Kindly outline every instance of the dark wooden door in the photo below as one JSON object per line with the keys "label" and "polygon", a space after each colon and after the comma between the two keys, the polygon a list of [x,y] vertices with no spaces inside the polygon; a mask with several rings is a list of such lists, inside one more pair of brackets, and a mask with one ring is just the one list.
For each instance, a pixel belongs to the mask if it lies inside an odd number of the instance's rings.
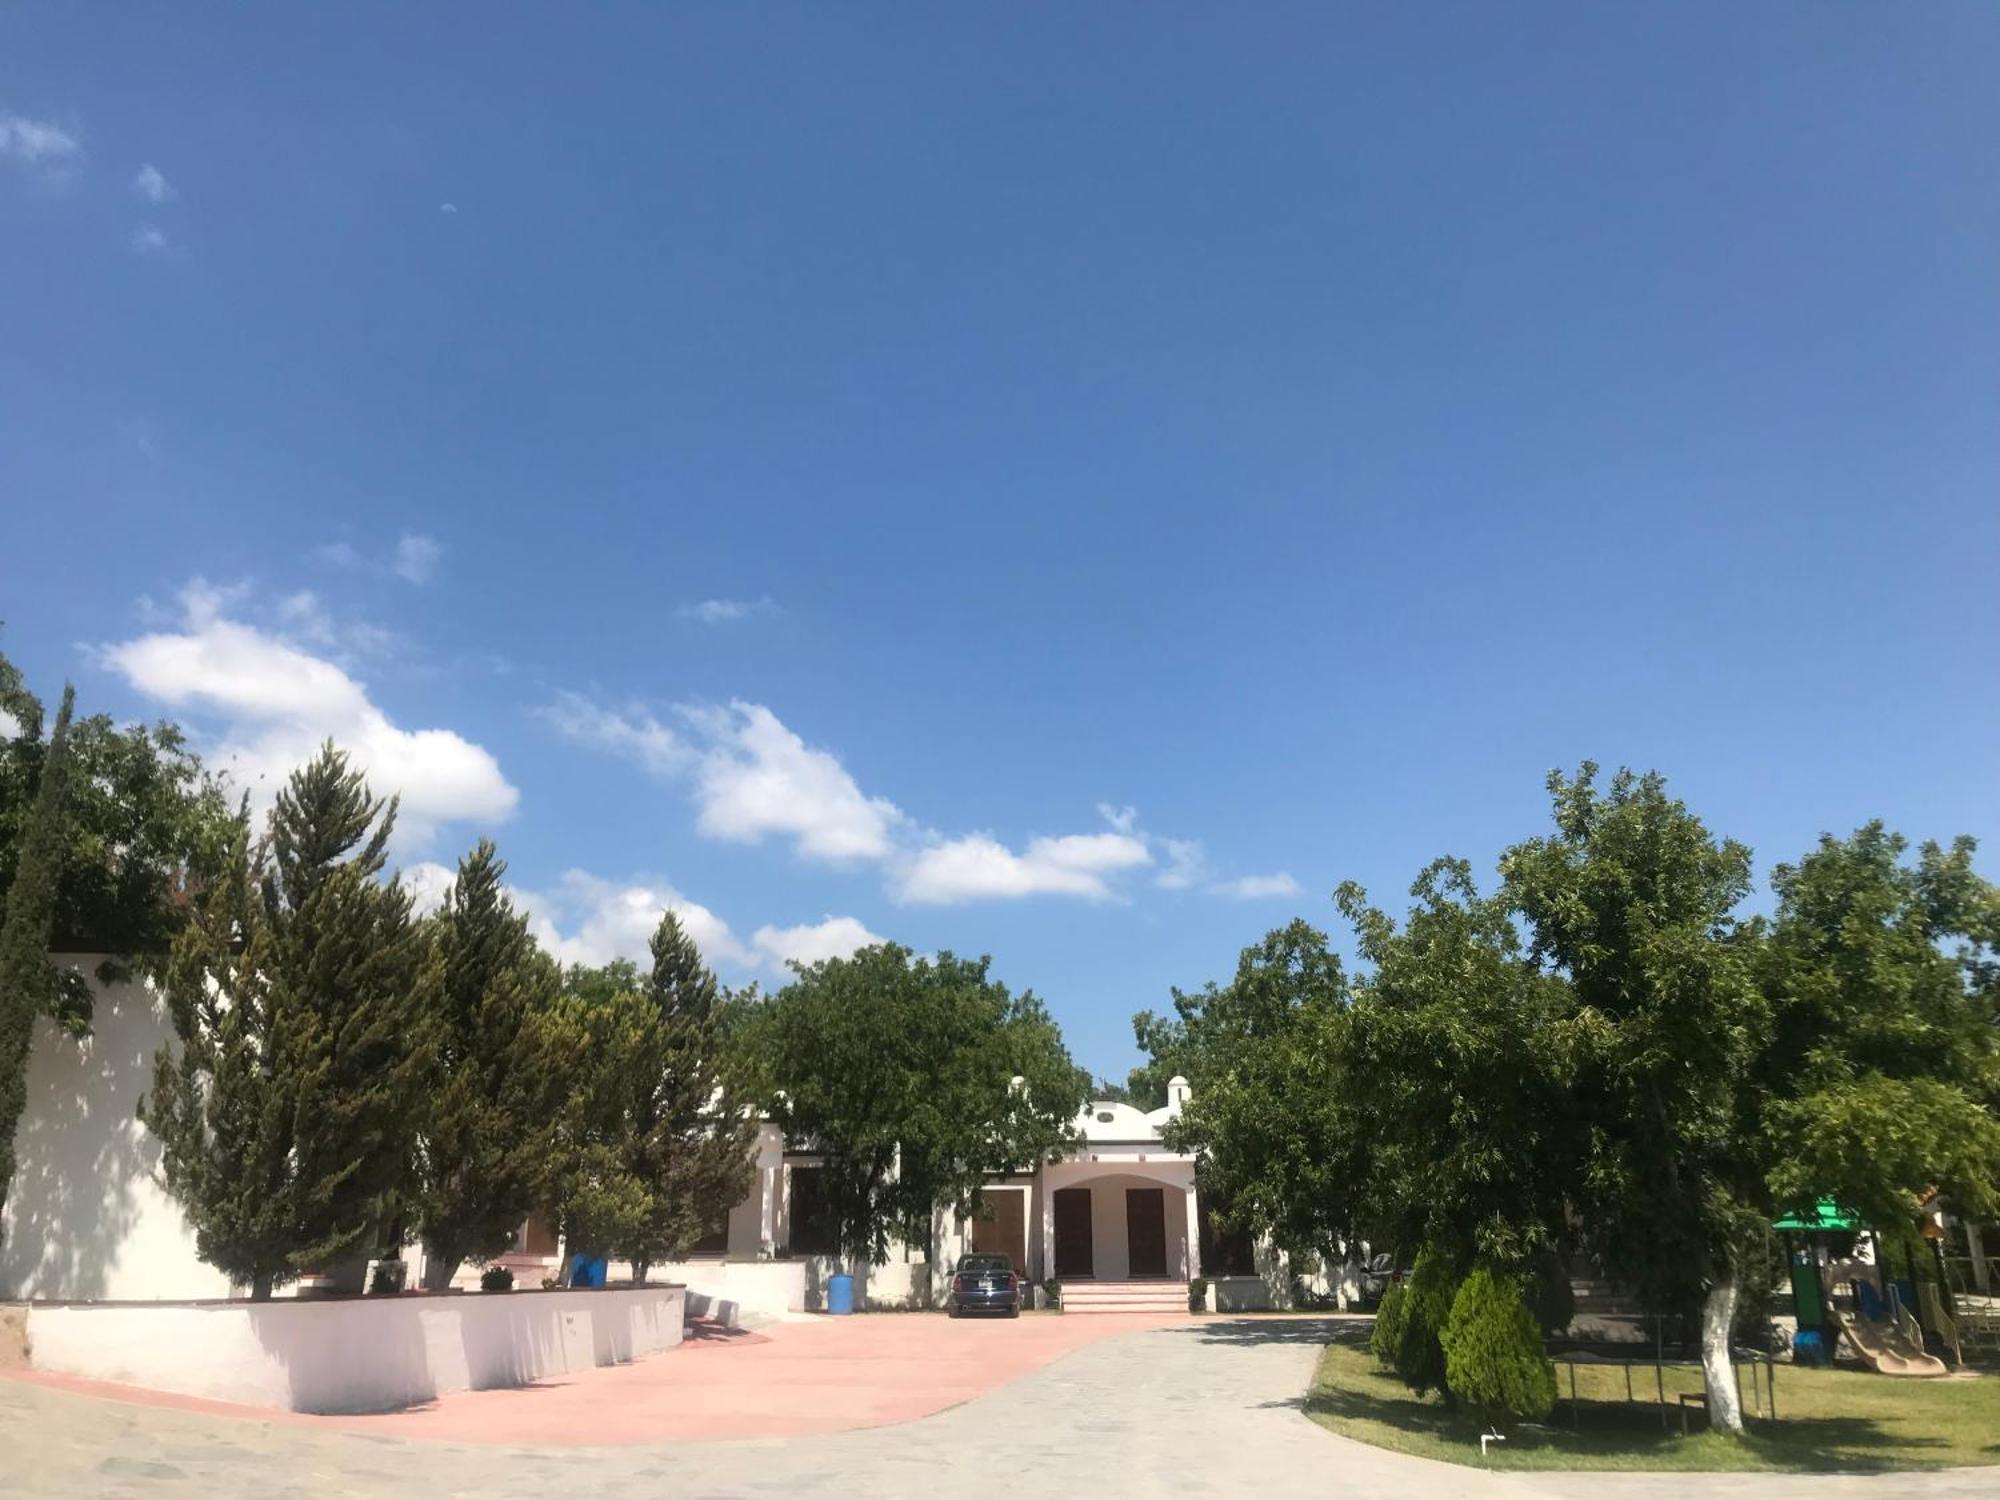
{"label": "dark wooden door", "polygon": [[1166,1241],[1163,1190],[1156,1188],[1126,1190],[1126,1210],[1129,1259],[1129,1274],[1133,1277],[1164,1277],[1166,1273]]}
{"label": "dark wooden door", "polygon": [[1053,1195],[1054,1247],[1054,1274],[1059,1279],[1073,1277],[1088,1278],[1094,1276],[1094,1263],[1090,1190],[1083,1188],[1057,1189]]}

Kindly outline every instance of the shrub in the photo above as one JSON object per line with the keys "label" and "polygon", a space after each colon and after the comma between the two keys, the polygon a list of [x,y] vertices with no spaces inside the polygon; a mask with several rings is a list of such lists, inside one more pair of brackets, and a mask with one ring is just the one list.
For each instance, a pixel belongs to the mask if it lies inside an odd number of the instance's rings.
{"label": "shrub", "polygon": [[1404,1319],[1404,1305],[1408,1290],[1402,1285],[1391,1285],[1381,1297],[1370,1342],[1370,1350],[1379,1365],[1386,1370],[1394,1370]]}
{"label": "shrub", "polygon": [[1188,1284],[1189,1308],[1190,1313],[1198,1313],[1206,1310],[1206,1297],[1207,1279],[1200,1277],[1193,1277]]}
{"label": "shrub", "polygon": [[1433,1390],[1450,1397],[1440,1336],[1453,1304],[1453,1275],[1446,1257],[1433,1250],[1426,1250],[1418,1256],[1404,1294],[1394,1364],[1395,1373],[1419,1396]]}
{"label": "shrub", "polygon": [[1476,1268],[1457,1291],[1441,1336],[1448,1390],[1489,1419],[1507,1417],[1538,1421],[1552,1410],[1556,1394],[1553,1366],[1543,1353],[1541,1337],[1519,1281],[1483,1267]]}
{"label": "shrub", "polygon": [[511,1269],[502,1265],[492,1265],[485,1270],[481,1277],[480,1284],[482,1291],[491,1292],[512,1291],[514,1284],[514,1274]]}

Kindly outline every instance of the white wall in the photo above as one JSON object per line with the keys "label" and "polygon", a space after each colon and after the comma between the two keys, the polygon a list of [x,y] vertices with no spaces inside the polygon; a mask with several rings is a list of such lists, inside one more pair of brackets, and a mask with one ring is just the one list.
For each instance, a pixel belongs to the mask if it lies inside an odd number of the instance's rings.
{"label": "white wall", "polygon": [[[16,1131],[17,1171],[0,1224],[0,1299],[191,1299],[229,1295],[228,1278],[198,1260],[192,1231],[179,1210],[151,1178],[159,1159],[158,1145],[136,1116],[138,1102],[150,1084],[154,1054],[173,1033],[162,1001],[143,984],[98,987],[92,1037],[74,1042],[45,1020],[37,1022],[28,1072],[26,1109]],[[88,974],[95,966],[95,958],[64,959]]]}
{"label": "white wall", "polygon": [[539,1378],[633,1359],[677,1346],[683,1337],[684,1291],[675,1286],[583,1291],[167,1305],[32,1306],[27,1321],[35,1368],[211,1399],[315,1413],[381,1411],[420,1402],[449,1391],[517,1386]]}
{"label": "white wall", "polygon": [[807,1306],[808,1263],[801,1261],[746,1261],[700,1259],[656,1266],[650,1274],[686,1285],[689,1317],[712,1317],[734,1327],[744,1314],[772,1317],[804,1311]]}

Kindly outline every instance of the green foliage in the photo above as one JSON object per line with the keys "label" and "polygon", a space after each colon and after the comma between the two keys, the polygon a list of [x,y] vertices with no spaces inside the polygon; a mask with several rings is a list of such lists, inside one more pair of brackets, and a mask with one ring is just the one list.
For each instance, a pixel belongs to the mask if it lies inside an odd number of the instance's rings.
{"label": "green foliage", "polygon": [[1766,1121],[1772,1195],[1785,1206],[1829,1196],[1876,1224],[1896,1224],[1935,1186],[1957,1211],[1974,1218],[2000,1210],[2000,1032],[1993,1023],[2000,1012],[2000,893],[1972,870],[1973,841],[1924,845],[1914,866],[1903,862],[1908,843],[1876,821],[1844,840],[1827,837],[1797,865],[1779,866],[1772,877],[1778,903],[1763,956],[1763,980],[1775,1013],[1775,1037],[1761,1082],[1770,1097]]}
{"label": "green foliage", "polygon": [[[45,949],[56,953],[101,955],[101,977],[118,977],[134,963],[150,967],[162,961],[183,918],[186,894],[212,878],[230,842],[231,811],[173,724],[119,726],[103,714],[71,720],[64,745],[68,767],[62,832],[50,856],[54,884]],[[12,738],[0,738],[0,893],[9,888],[21,858],[38,788],[53,745],[42,740],[43,710],[11,662],[0,654],[0,707],[18,726]],[[75,1035],[88,1033],[92,992],[84,973],[65,967],[53,972],[56,982],[44,1009]]]}
{"label": "green foliage", "polygon": [[1397,1283],[1385,1291],[1378,1306],[1370,1340],[1370,1352],[1384,1370],[1394,1370],[1405,1318],[1406,1286]]}
{"label": "green foliage", "polygon": [[1047,1011],[1031,993],[1015,996],[988,975],[988,959],[919,958],[898,945],[884,944],[807,967],[743,1025],[738,1049],[773,1117],[800,1146],[822,1154],[821,1185],[834,1224],[837,1253],[851,1264],[884,1261],[891,1231],[916,1244],[928,1243],[937,1211],[972,1212],[985,1178],[1030,1167],[1071,1147],[1075,1120],[1088,1092]]}
{"label": "green foliage", "polygon": [[625,1169],[647,1194],[642,1212],[609,1242],[614,1250],[632,1263],[639,1280],[653,1262],[680,1258],[700,1239],[712,1220],[742,1198],[754,1176],[750,1156],[757,1129],[756,1118],[725,1085],[722,992],[694,942],[671,911],[665,912],[649,944],[652,962],[642,991],[651,1008],[631,1101]]}
{"label": "green foliage", "polygon": [[275,1286],[375,1246],[406,1203],[430,1071],[440,969],[399,883],[379,881],[395,808],[371,797],[361,775],[330,744],[291,777],[272,811],[267,842],[251,853],[247,822],[239,823],[227,868],[175,942],[165,985],[178,1043],[161,1048],[140,1117],[162,1142],[162,1178],[194,1226],[199,1255],[265,1299]]}
{"label": "green foliage", "polygon": [[1458,1289],[1440,1337],[1448,1387],[1456,1397],[1492,1421],[1506,1416],[1531,1421],[1548,1416],[1556,1397],[1554,1367],[1545,1356],[1535,1319],[1524,1298],[1519,1280],[1482,1266],[1475,1268]]}
{"label": "green foliage", "polygon": [[1574,1046],[1566,1013],[1568,989],[1522,954],[1504,901],[1480,897],[1466,863],[1446,858],[1425,869],[1411,889],[1417,900],[1401,931],[1350,882],[1335,899],[1356,930],[1358,954],[1374,971],[1359,983],[1346,1038],[1350,1104],[1364,1121],[1371,1144],[1369,1213],[1374,1236],[1391,1244],[1445,1247],[1452,1258],[1524,1266],[1564,1237],[1580,1131],[1570,1107]]}
{"label": "green foliage", "polygon": [[1446,1255],[1429,1247],[1418,1255],[1405,1290],[1392,1366],[1400,1379],[1419,1395],[1435,1390],[1449,1395],[1441,1336],[1453,1306],[1455,1279]]}
{"label": "green foliage", "polygon": [[543,1199],[551,1157],[551,1131],[569,1091],[572,1062],[549,1045],[548,1031],[561,990],[561,972],[536,943],[503,891],[505,865],[487,840],[464,858],[437,914],[425,924],[440,968],[434,1069],[427,1083],[428,1105],[419,1142],[411,1210],[426,1253],[426,1283],[433,1291],[447,1286],[461,1261],[505,1251],[528,1214]]}
{"label": "green foliage", "polygon": [[62,849],[66,838],[67,795],[70,778],[69,733],[74,697],[73,689],[66,689],[35,791],[32,813],[23,830],[11,880],[5,886],[4,914],[0,914],[0,1207],[4,1207],[16,1166],[15,1133],[26,1103],[25,1080],[36,1016],[52,1009],[59,985],[47,952],[56,905]]}
{"label": "green foliage", "polygon": [[1142,1016],[1138,1031],[1161,1049],[1155,1061],[1185,1072],[1193,1087],[1187,1107],[1165,1132],[1170,1146],[1199,1153],[1204,1201],[1226,1205],[1225,1225],[1268,1233],[1287,1246],[1322,1251],[1337,1259],[1340,1245],[1354,1238],[1369,1207],[1369,1129],[1358,1109],[1349,1062],[1348,983],[1324,933],[1296,920],[1243,951],[1230,985],[1173,995],[1176,1016],[1170,1023]]}

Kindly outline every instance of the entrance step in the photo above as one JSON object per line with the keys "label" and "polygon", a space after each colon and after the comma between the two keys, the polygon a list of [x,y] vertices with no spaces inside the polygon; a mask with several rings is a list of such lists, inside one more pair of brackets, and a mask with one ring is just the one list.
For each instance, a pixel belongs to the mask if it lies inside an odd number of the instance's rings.
{"label": "entrance step", "polygon": [[1061,1306],[1064,1314],[1142,1314],[1154,1316],[1188,1312],[1188,1283],[1179,1281],[1094,1281],[1063,1281],[1061,1291]]}

